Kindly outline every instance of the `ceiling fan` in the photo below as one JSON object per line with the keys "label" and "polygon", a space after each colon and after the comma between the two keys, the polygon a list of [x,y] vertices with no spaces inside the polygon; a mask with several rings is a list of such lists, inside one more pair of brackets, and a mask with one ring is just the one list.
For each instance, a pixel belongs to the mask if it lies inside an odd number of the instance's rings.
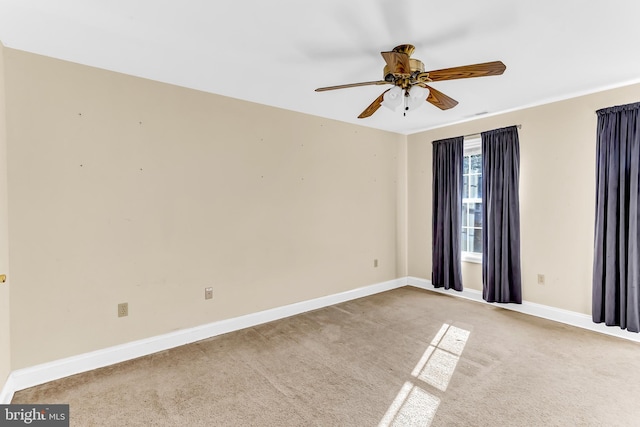
{"label": "ceiling fan", "polygon": [[326,91],[360,86],[389,84],[394,86],[385,91],[368,106],[357,118],[367,118],[377,111],[380,106],[384,105],[394,110],[403,105],[405,113],[420,106],[425,100],[443,110],[450,109],[457,105],[457,101],[431,87],[426,83],[448,80],[499,75],[505,71],[506,67],[501,61],[496,61],[456,67],[425,72],[423,62],[411,57],[415,47],[409,44],[404,44],[395,47],[391,52],[380,52],[386,63],[383,73],[385,80],[372,81],[317,88],[316,92]]}

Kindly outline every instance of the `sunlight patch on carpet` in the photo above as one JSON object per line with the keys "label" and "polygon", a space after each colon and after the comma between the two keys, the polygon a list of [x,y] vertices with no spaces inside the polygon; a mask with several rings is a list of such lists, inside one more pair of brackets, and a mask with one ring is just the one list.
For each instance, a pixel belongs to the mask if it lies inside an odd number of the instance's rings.
{"label": "sunlight patch on carpet", "polygon": [[445,392],[449,382],[455,370],[458,361],[470,334],[469,331],[453,326],[444,323],[412,372],[413,376]]}
{"label": "sunlight patch on carpet", "polygon": [[[444,323],[412,371],[412,376],[442,391],[446,391],[447,387],[470,335],[469,331]],[[439,398],[431,394],[408,380],[403,386],[390,406],[379,424],[380,427],[417,425],[426,426],[430,425],[435,415],[440,402]]]}
{"label": "sunlight patch on carpet", "polygon": [[378,426],[401,426],[414,425],[419,421],[420,425],[429,425],[434,417],[441,400],[432,395],[419,387],[414,385],[410,382],[406,382],[398,394]]}

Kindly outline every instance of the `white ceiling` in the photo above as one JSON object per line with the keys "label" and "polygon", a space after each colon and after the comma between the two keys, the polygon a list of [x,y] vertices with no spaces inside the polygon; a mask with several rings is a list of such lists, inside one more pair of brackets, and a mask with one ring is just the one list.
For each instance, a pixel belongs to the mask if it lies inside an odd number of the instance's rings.
{"label": "white ceiling", "polygon": [[[405,134],[529,106],[640,81],[640,0],[610,0],[606,2],[589,2],[582,0],[446,0],[324,0],[309,2],[302,0],[180,0],[0,0],[0,40],[8,47],[281,108]],[[382,79],[383,59],[379,54],[405,42],[417,46],[413,56],[425,62],[426,71],[501,59],[508,67],[502,76],[438,82],[431,85],[460,102],[458,106],[445,112],[427,103],[406,117],[381,107],[371,118],[356,118],[387,86],[367,86],[318,93],[313,90],[318,87]]]}

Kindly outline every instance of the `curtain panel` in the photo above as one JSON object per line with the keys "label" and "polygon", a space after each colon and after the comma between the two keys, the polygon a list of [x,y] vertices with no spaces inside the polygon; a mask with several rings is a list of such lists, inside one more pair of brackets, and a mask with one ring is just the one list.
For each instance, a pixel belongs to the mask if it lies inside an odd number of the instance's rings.
{"label": "curtain panel", "polygon": [[638,225],[640,214],[639,189],[640,175],[640,102],[598,110],[596,158],[596,187],[593,284],[592,293],[592,316],[595,323],[604,323],[609,326],[618,326],[633,332],[640,332],[640,233]]}
{"label": "curtain panel", "polygon": [[457,137],[433,142],[433,173],[432,210],[433,214],[432,225],[432,284],[436,287],[440,287],[462,291],[461,250],[462,194],[462,173],[464,149],[464,137]]}
{"label": "curtain panel", "polygon": [[483,262],[482,266],[483,288],[483,297],[487,302],[522,303],[521,279],[520,242],[519,187],[519,139],[516,125],[481,133],[482,144],[483,180],[482,204],[483,210]]}

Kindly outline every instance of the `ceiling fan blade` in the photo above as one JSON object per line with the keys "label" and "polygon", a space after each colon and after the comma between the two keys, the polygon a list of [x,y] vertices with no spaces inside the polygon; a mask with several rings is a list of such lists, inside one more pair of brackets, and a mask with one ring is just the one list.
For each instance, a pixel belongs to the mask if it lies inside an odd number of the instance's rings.
{"label": "ceiling fan blade", "polygon": [[360,119],[369,117],[379,109],[384,99],[384,94],[390,90],[391,89],[388,89],[385,91],[368,106],[358,117]]}
{"label": "ceiling fan blade", "polygon": [[424,86],[429,90],[429,95],[426,100],[430,103],[439,108],[445,110],[455,107],[459,102],[448,96],[425,84]]}
{"label": "ceiling fan blade", "polygon": [[315,89],[316,92],[326,91],[346,88],[363,86],[388,84],[389,82],[382,80],[378,81],[374,81],[348,84],[326,87],[324,87]]}
{"label": "ceiling fan blade", "polygon": [[478,77],[500,75],[505,71],[506,67],[501,61],[490,62],[470,65],[432,71],[428,71],[428,78],[432,81],[439,81]]}
{"label": "ceiling fan blade", "polygon": [[387,65],[389,71],[395,74],[410,74],[411,72],[409,57],[410,56],[403,52],[389,51],[391,52],[380,52],[385,61]]}

